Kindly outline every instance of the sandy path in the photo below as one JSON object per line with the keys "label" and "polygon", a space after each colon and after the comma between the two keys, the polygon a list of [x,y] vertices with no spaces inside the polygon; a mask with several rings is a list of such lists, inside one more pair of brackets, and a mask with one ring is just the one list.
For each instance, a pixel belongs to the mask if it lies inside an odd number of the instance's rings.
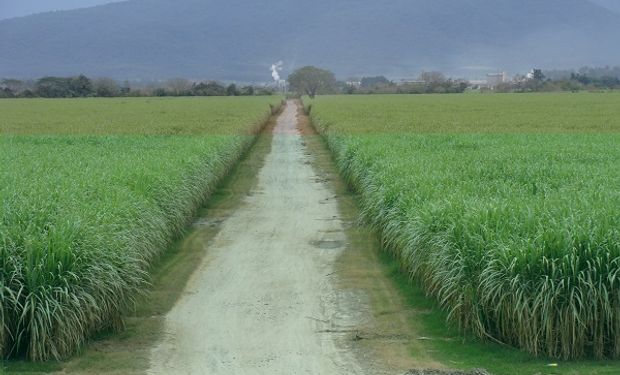
{"label": "sandy path", "polygon": [[152,350],[150,374],[360,374],[364,372],[354,352],[346,347],[351,335],[349,328],[356,326],[361,318],[343,302],[329,275],[333,273],[336,260],[343,250],[346,240],[333,192],[314,171],[296,125],[296,105],[290,101],[275,126],[271,151],[259,173],[258,183],[238,210],[222,224],[221,230],[208,248],[209,255],[189,281],[186,292],[166,317],[164,339]]}

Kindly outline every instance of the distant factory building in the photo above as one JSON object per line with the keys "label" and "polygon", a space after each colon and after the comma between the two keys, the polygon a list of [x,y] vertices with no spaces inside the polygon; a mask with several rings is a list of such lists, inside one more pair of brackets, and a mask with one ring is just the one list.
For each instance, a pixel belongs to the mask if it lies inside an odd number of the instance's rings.
{"label": "distant factory building", "polygon": [[496,73],[491,73],[487,74],[487,83],[490,88],[496,87],[497,86],[508,81],[508,78],[506,72],[500,72]]}
{"label": "distant factory building", "polygon": [[493,89],[499,85],[508,82],[508,77],[506,72],[499,72],[495,73],[491,73],[487,74],[485,80],[470,80],[469,85],[475,88],[488,89]]}
{"label": "distant factory building", "polygon": [[427,82],[418,78],[403,78],[401,79],[396,81],[395,83],[400,86],[410,84],[424,84]]}
{"label": "distant factory building", "polygon": [[345,82],[348,87],[360,88],[361,86],[361,79],[359,78],[348,78]]}

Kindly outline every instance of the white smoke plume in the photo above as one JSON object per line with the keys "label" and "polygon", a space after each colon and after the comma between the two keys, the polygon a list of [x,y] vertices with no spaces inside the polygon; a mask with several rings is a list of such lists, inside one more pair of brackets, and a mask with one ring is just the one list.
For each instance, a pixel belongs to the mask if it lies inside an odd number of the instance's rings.
{"label": "white smoke plume", "polygon": [[278,72],[282,71],[283,67],[283,62],[281,61],[276,62],[278,63],[272,64],[271,68],[272,76],[275,82],[280,82],[281,80],[280,73]]}

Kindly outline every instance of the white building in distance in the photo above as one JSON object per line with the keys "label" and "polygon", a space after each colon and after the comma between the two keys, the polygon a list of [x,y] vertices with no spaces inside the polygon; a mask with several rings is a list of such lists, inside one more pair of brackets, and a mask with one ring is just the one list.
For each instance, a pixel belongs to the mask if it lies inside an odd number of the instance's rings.
{"label": "white building in distance", "polygon": [[487,74],[485,80],[469,80],[469,84],[474,87],[485,89],[492,89],[503,83],[509,82],[508,76],[506,72],[498,72],[496,73],[491,73]]}
{"label": "white building in distance", "polygon": [[509,80],[508,79],[506,72],[500,72],[496,73],[491,73],[487,74],[487,82],[488,86],[492,88],[497,86],[500,84],[505,83]]}

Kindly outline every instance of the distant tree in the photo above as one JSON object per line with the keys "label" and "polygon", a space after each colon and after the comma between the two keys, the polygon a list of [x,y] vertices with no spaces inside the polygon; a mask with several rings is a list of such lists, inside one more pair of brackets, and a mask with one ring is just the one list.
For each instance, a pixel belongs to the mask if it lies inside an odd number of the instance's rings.
{"label": "distant tree", "polygon": [[358,90],[356,86],[350,85],[344,84],[346,85],[340,85],[340,89],[339,91],[345,94],[350,95],[357,93]]}
{"label": "distant tree", "polygon": [[559,90],[564,91],[566,91],[577,92],[583,89],[584,87],[581,83],[571,80],[563,80],[559,82]]}
{"label": "distant tree", "polygon": [[253,86],[246,86],[241,89],[241,95],[248,96],[252,96],[255,94],[255,90]]}
{"label": "distant tree", "polygon": [[602,76],[601,78],[597,79],[597,83],[602,87],[607,88],[616,88],[620,87],[620,80],[618,77],[610,76]]}
{"label": "distant tree", "polygon": [[336,79],[333,73],[329,71],[311,66],[307,66],[297,70],[290,75],[289,75],[288,79],[291,89],[301,95],[305,94],[313,98],[318,94],[334,93],[336,85]]}
{"label": "distant tree", "polygon": [[545,87],[544,83],[545,77],[541,69],[534,69],[526,76],[526,80],[520,84],[518,91],[523,92],[533,92],[544,91]]}
{"label": "distant tree", "polygon": [[533,80],[540,82],[541,82],[545,80],[545,76],[542,71],[541,69],[533,69],[531,75]]}
{"label": "distant tree", "polygon": [[264,87],[260,87],[255,89],[255,95],[258,96],[269,96],[274,94],[274,90],[272,88]]}
{"label": "distant tree", "polygon": [[418,79],[428,85],[435,85],[440,84],[446,82],[446,78],[444,74],[440,72],[432,71],[430,72],[423,72],[420,74]]}
{"label": "distant tree", "polygon": [[20,93],[19,97],[24,98],[32,98],[36,97],[36,93],[30,89],[26,89]]}
{"label": "distant tree", "polygon": [[360,86],[363,88],[372,88],[376,87],[380,85],[388,85],[392,83],[392,82],[388,80],[385,76],[377,76],[375,77],[363,77],[360,82]]}
{"label": "distant tree", "polygon": [[94,90],[96,95],[100,97],[114,97],[120,95],[121,91],[116,81],[110,78],[101,78],[94,80],[93,84]]}
{"label": "distant tree", "polygon": [[213,81],[208,82],[202,82],[194,85],[191,90],[193,95],[200,96],[223,96],[227,95],[227,88]]}
{"label": "distant tree", "polygon": [[54,77],[43,77],[36,82],[35,89],[37,95],[45,98],[66,97],[70,96],[70,91],[68,83],[66,78]]}
{"label": "distant tree", "polygon": [[125,80],[123,83],[122,87],[120,89],[120,94],[126,96],[128,96],[131,92],[131,86],[129,82],[130,81]]}
{"label": "distant tree", "polygon": [[189,80],[182,78],[174,78],[167,81],[166,85],[170,94],[174,96],[186,95],[190,90],[191,92],[192,84]]}
{"label": "distant tree", "polygon": [[240,94],[235,84],[231,84],[227,87],[226,92],[227,96],[237,96]]}
{"label": "distant tree", "polygon": [[461,80],[459,81],[455,81],[454,83],[455,91],[452,92],[454,93],[464,93],[467,89],[469,86],[469,82],[467,81]]}
{"label": "distant tree", "polygon": [[0,98],[14,98],[15,96],[13,92],[9,89],[6,87],[2,88],[0,88]]}
{"label": "distant tree", "polygon": [[113,79],[104,77],[92,80],[83,75],[71,77],[56,77],[50,76],[41,78],[36,81],[23,81],[7,79],[0,80],[0,98],[15,97],[41,97],[48,98],[97,96],[99,97],[136,96],[204,96],[273,95],[274,89],[267,87],[255,87],[250,85],[240,88],[233,84],[226,86],[214,81],[209,81],[192,84],[189,80],[178,78],[164,82],[156,81],[143,83],[135,82],[132,89],[128,80],[121,85]]}
{"label": "distant tree", "polygon": [[8,92],[15,96],[19,95],[22,91],[24,91],[27,87],[26,83],[20,80],[14,79],[3,79],[0,83],[0,88],[4,89]]}
{"label": "distant tree", "polygon": [[504,82],[497,84],[494,89],[495,92],[500,93],[508,93],[513,91],[514,89],[514,84],[510,82]]}
{"label": "distant tree", "polygon": [[72,77],[68,79],[69,88],[71,92],[70,96],[75,97],[85,97],[90,96],[94,94],[94,90],[92,82],[89,78],[83,75],[80,75],[76,77]]}
{"label": "distant tree", "polygon": [[92,83],[90,79],[83,75],[67,78],[59,77],[45,77],[38,80],[35,86],[35,90],[39,96],[48,98],[69,97],[82,97],[91,96],[94,92]]}
{"label": "distant tree", "polygon": [[159,87],[153,90],[153,96],[162,97],[168,96],[169,93],[168,92],[165,88],[161,87]]}

